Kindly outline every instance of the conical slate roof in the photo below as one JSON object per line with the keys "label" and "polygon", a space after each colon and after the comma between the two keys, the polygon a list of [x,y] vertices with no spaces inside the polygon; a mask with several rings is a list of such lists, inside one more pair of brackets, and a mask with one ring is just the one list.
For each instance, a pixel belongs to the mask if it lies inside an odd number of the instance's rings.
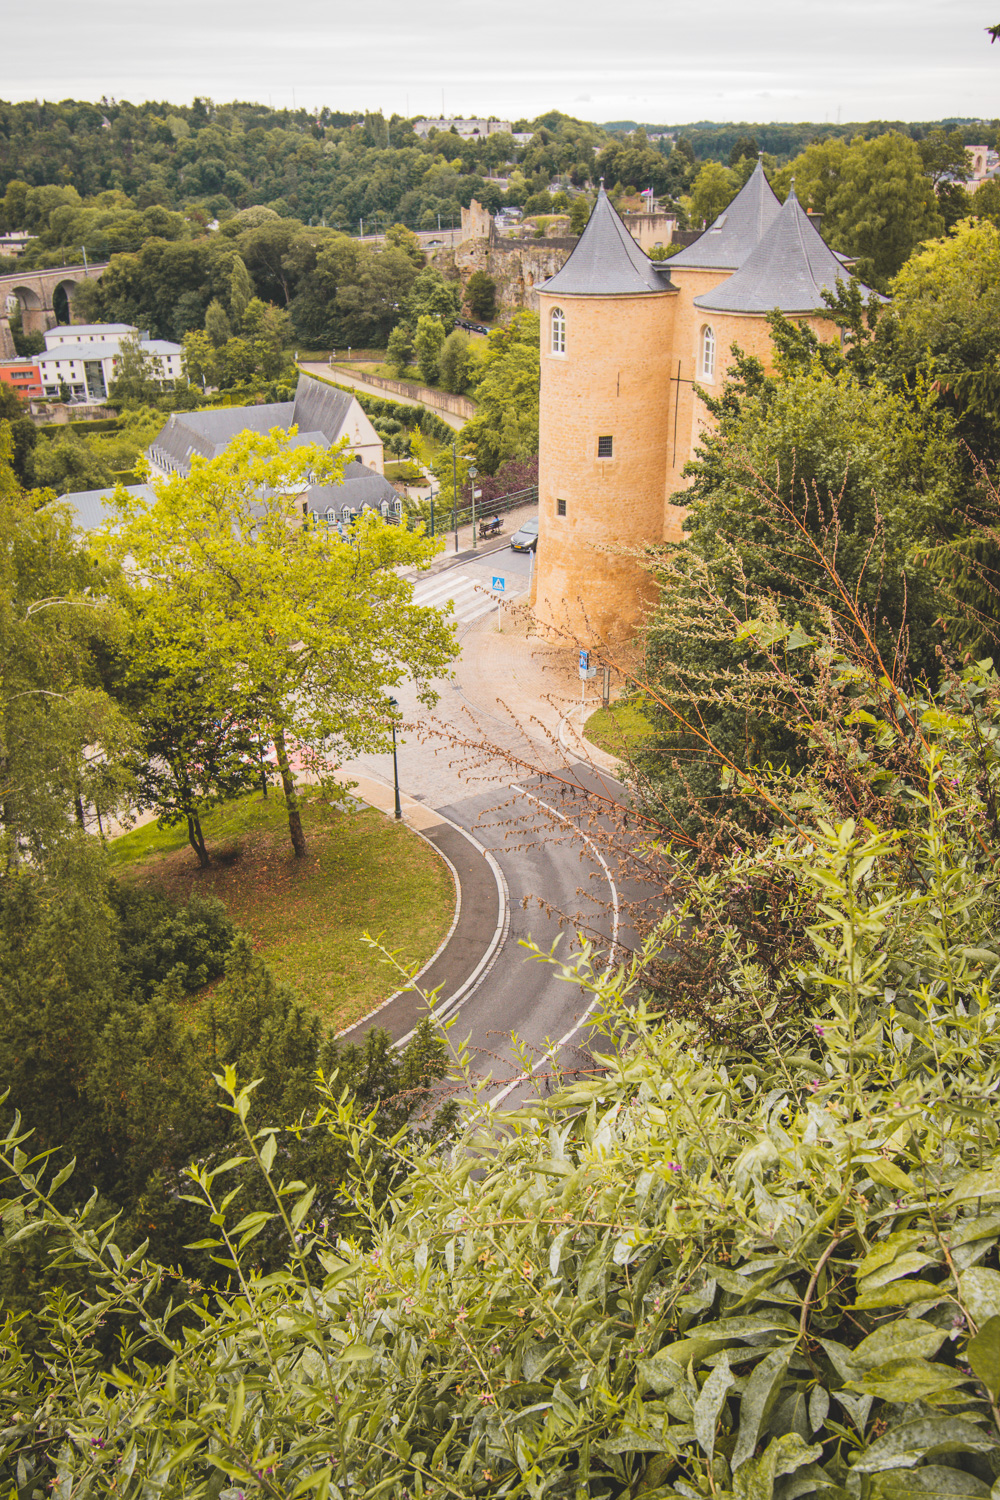
{"label": "conical slate roof", "polygon": [[563,267],[537,290],[562,296],[606,296],[643,294],[677,290],[672,286],[666,263],[652,262],[639,247],[612,206],[602,185],[592,214],[580,238]]}
{"label": "conical slate roof", "polygon": [[735,270],[742,266],[781,211],[781,204],[771,188],[760,160],[747,182],[725,210],[696,241],[669,259],[670,267],[728,270]]}
{"label": "conical slate roof", "polygon": [[[786,313],[825,312],[822,291],[836,292],[836,280],[847,281],[850,274],[813,225],[792,189],[784,206],[757,246],[736,272],[722,284],[694,299],[694,305],[703,310],[738,313],[767,313],[777,308]],[[880,295],[865,287],[863,291],[865,301]]]}

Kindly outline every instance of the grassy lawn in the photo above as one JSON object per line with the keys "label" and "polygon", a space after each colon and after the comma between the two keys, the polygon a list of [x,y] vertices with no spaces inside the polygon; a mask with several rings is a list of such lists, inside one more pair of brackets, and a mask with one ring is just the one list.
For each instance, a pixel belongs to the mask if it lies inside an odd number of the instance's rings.
{"label": "grassy lawn", "polygon": [[425,963],[446,935],[454,914],[455,894],[450,872],[421,838],[373,809],[338,811],[315,795],[303,800],[303,821],[310,849],[303,861],[294,858],[288,837],[283,799],[272,790],[266,800],[254,795],[212,812],[202,825],[214,863],[202,872],[181,828],[159,830],[147,824],[112,842],[109,854],[121,877],[156,886],[181,903],[194,894],[218,896],[238,925],[246,929],[278,980],[288,983],[335,1031],[362,1016],[399,987],[397,973],[361,940],[365,932],[378,936],[405,961]]}
{"label": "grassy lawn", "polygon": [[401,480],[408,484],[421,485],[427,485],[425,477],[417,465],[407,459],[402,461],[386,461],[384,465],[385,477],[390,480]]}
{"label": "grassy lawn", "polygon": [[639,705],[634,701],[622,700],[606,709],[600,708],[590,715],[583,725],[583,734],[592,743],[609,754],[622,758],[639,749],[644,741],[649,739],[655,732],[653,725],[645,718]]}

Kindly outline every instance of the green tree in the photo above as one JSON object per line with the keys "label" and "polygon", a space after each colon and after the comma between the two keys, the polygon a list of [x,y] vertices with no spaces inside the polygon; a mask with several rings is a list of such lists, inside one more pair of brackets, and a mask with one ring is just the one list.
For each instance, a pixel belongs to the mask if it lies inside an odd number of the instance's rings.
{"label": "green tree", "polygon": [[444,326],[436,316],[422,315],[417,320],[413,343],[416,361],[422,378],[429,384],[436,382],[439,374],[441,353],[446,337]]}
{"label": "green tree", "polygon": [[922,240],[935,237],[944,228],[932,186],[925,172],[916,143],[895,131],[874,138],[846,159],[842,181],[828,203],[832,229],[836,229],[843,247],[858,255],[858,275],[881,288],[899,270]]}
{"label": "green tree", "polygon": [[434,701],[430,680],[442,672],[455,650],[453,630],[438,611],[412,605],[412,585],[399,575],[399,565],[427,565],[439,544],[371,517],[358,524],[351,548],[304,523],[309,484],[338,482],[344,460],[340,449],[326,453],[312,445],[295,446],[277,429],[270,436],[244,432],[216,459],[194,462],[190,475],[154,481],[153,501],[119,492],[120,524],[103,539],[109,557],[129,560],[144,619],[162,645],[163,663],[182,683],[203,672],[205,690],[230,711],[269,724],[286,801],[291,841],[297,856],[306,851],[292,762],[293,748],[330,768],[346,756],[387,746],[391,719],[384,694],[408,675],[415,677],[422,701]]}
{"label": "green tree", "polygon": [[114,377],[109,394],[113,404],[130,409],[140,408],[152,404],[165,388],[166,384],[162,361],[153,352],[144,349],[138,337],[129,337],[121,340],[114,366]]}
{"label": "green tree", "polygon": [[589,220],[591,209],[591,204],[587,197],[581,194],[574,198],[570,212],[570,231],[575,235],[581,235]]}
{"label": "green tree", "polygon": [[0,801],[2,865],[9,868],[26,858],[40,865],[83,821],[87,803],[109,815],[127,799],[130,787],[120,759],[128,744],[127,726],[101,686],[100,663],[108,639],[116,627],[115,613],[106,599],[109,577],[78,544],[67,511],[52,504],[52,494],[24,494],[13,475],[9,424],[0,421],[0,639],[3,668],[0,678]]}
{"label": "green tree", "polygon": [[442,323],[446,332],[450,331],[462,303],[462,287],[459,281],[446,281],[436,267],[428,266],[417,275],[410,288],[405,303],[405,313],[408,320],[415,324],[421,316],[437,317]]}
{"label": "green tree", "polygon": [[[135,725],[137,743],[132,762],[136,808],[156,810],[160,828],[185,824],[189,843],[203,869],[209,865],[210,857],[202,829],[202,819],[213,807],[267,784],[267,769],[262,753],[269,731],[249,717],[243,704],[233,707],[218,695],[218,683],[224,675],[224,664],[217,661],[209,671],[204,636],[189,629],[189,640],[181,643],[173,633],[164,639],[143,613],[140,598],[133,598],[128,632],[114,654],[114,692]],[[198,664],[186,673],[175,665],[185,655]],[[179,629],[179,622],[170,621],[172,633]]]}
{"label": "green tree", "polygon": [[479,471],[490,476],[509,458],[528,459],[538,453],[540,360],[538,315],[523,312],[515,315],[508,325],[491,333],[481,357],[480,374],[476,390],[477,412],[463,429],[463,445],[474,453]]}
{"label": "green tree", "polygon": [[399,323],[392,331],[389,337],[386,355],[388,364],[392,367],[397,376],[402,376],[413,356],[413,345],[412,334],[407,324]]}
{"label": "green tree", "polygon": [[193,384],[218,384],[219,380],[217,351],[207,334],[199,330],[192,330],[184,334],[182,362],[187,379]]}
{"label": "green tree", "polygon": [[753,136],[744,134],[739,136],[730,151],[728,163],[730,168],[736,168],[744,159],[748,159],[755,164],[760,149],[756,140]]}
{"label": "green tree", "polygon": [[456,328],[444,341],[440,349],[439,364],[440,383],[444,390],[455,393],[461,393],[468,389],[472,378],[472,367],[469,336]]}
{"label": "green tree", "polygon": [[[801,767],[803,746],[788,706],[754,687],[755,647],[738,634],[746,619],[771,612],[789,626],[815,632],[828,611],[844,637],[861,645],[858,629],[829,582],[832,568],[883,655],[903,672],[936,674],[939,608],[935,580],[914,554],[950,520],[955,503],[956,453],[952,424],[926,385],[915,402],[878,380],[867,383],[843,364],[831,375],[806,351],[782,378],[766,378],[758,361],[742,357],[721,396],[709,404],[716,424],[689,467],[687,541],[664,552],[660,601],[647,630],[650,670],[670,708],[653,713],[661,738],[642,763],[661,786],[679,826],[689,829],[725,805],[720,754],[739,767],[787,761]],[[699,734],[672,732],[681,705],[686,718],[701,723]],[[777,317],[772,321],[779,349],[795,332]]]}
{"label": "green tree", "polygon": [[716,162],[706,162],[699,171],[691,190],[690,218],[695,225],[707,226],[724,210],[735,195],[737,188],[736,180],[729,169]]}
{"label": "green tree", "polygon": [[426,258],[415,233],[400,222],[390,226],[385,235],[386,245],[404,252],[418,269],[424,266]]}
{"label": "green tree", "polygon": [[466,301],[474,317],[492,321],[496,312],[496,281],[484,271],[476,270],[470,278],[466,288]]}
{"label": "green tree", "polygon": [[232,325],[238,330],[243,329],[243,320],[248,306],[255,295],[253,282],[245,264],[240,256],[236,255],[233,261],[230,285],[229,306]]}
{"label": "green tree", "polygon": [[231,336],[231,327],[229,319],[220,301],[216,298],[209,303],[205,316],[205,331],[215,349],[221,349]]}

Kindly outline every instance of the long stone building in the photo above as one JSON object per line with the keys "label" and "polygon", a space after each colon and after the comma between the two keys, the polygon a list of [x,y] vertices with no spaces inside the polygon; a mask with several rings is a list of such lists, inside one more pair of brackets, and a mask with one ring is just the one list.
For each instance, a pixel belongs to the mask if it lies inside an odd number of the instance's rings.
{"label": "long stone building", "polygon": [[562,269],[537,289],[541,319],[540,461],[539,476],[540,521],[534,612],[546,632],[587,644],[632,631],[652,602],[653,580],[628,550],[681,537],[684,508],[671,502],[685,484],[682,474],[707,416],[694,385],[716,393],[727,377],[733,343],[771,366],[771,345],[766,317],[773,308],[807,324],[825,341],[837,335],[821,294],[850,276],[844,260],[829,248],[792,191],[781,205],[759,165],[739,194],[697,240],[667,261],[653,262],[641,250],[601,188],[590,222]]}

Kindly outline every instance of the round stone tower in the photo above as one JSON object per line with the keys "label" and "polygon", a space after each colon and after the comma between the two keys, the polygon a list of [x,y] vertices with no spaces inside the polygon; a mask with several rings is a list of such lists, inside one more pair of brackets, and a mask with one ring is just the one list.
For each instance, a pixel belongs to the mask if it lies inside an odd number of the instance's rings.
{"label": "round stone tower", "polygon": [[611,205],[602,187],[587,227],[563,268],[540,288],[541,356],[539,487],[540,516],[534,613],[546,634],[585,646],[631,632],[655,592],[649,575],[628,553],[663,538],[673,327],[677,297],[666,262],[654,263],[642,252]]}

